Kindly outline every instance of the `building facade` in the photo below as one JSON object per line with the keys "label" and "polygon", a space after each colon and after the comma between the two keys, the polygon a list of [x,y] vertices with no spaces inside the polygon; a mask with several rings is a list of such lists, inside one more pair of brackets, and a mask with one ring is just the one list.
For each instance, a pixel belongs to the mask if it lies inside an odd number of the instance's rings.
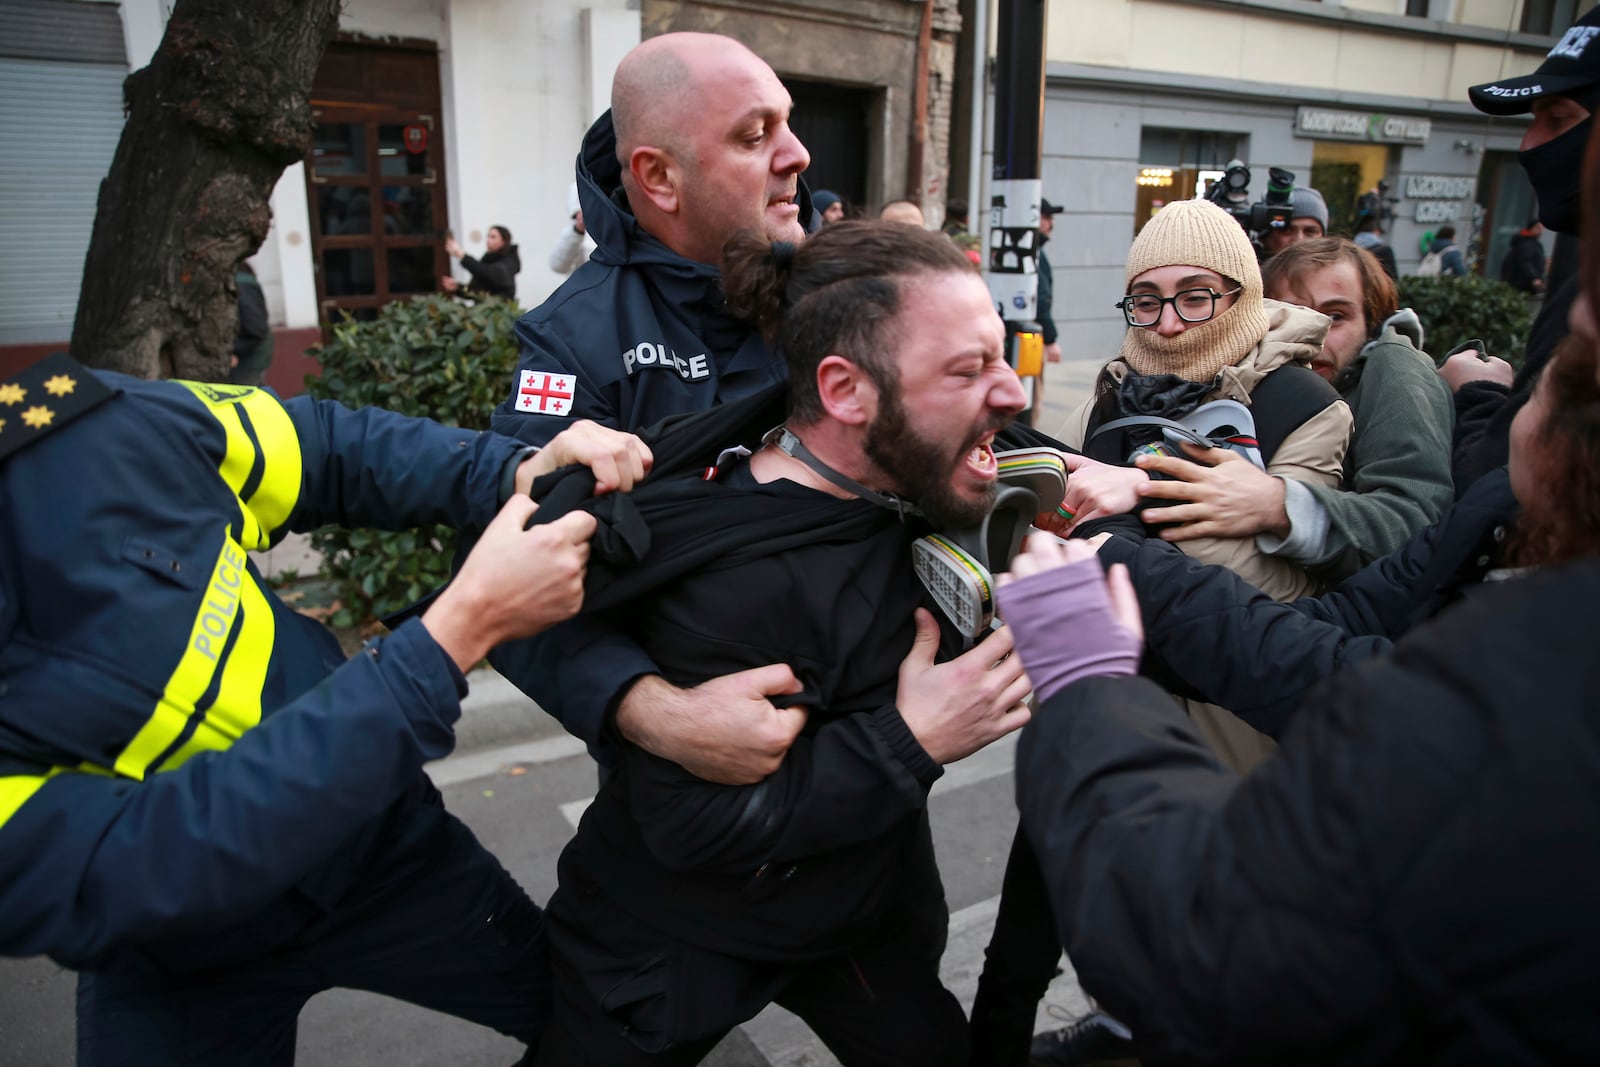
{"label": "building facade", "polygon": [[1594,5],[1589,0],[1104,0],[1056,0],[1049,6],[1042,171],[1044,196],[1063,207],[1049,251],[1055,274],[1055,316],[1067,357],[1104,361],[1117,351],[1125,326],[1112,305],[1124,292],[1123,266],[1130,241],[1143,221],[1168,200],[1193,197],[1235,157],[1251,168],[1250,200],[1265,195],[1269,167],[1282,167],[1325,194],[1336,229],[1353,224],[1357,198],[1386,181],[1385,230],[1403,273],[1416,268],[1425,238],[1446,222],[1456,225],[1459,243],[1493,277],[1511,237],[1529,218],[1535,204],[1515,156],[1527,119],[1486,117],[1468,104],[1467,86],[1533,71],[1570,22]]}
{"label": "building facade", "polygon": [[[836,191],[865,213],[894,198],[914,198],[937,227],[948,195],[971,201],[973,227],[982,227],[989,195],[997,0],[350,0],[312,91],[318,129],[308,160],[285,171],[272,197],[274,226],[254,262],[279,339],[270,383],[292,391],[315,365],[301,355],[338,316],[367,317],[388,300],[435,289],[451,265],[442,248],[447,235],[479,254],[490,225],[507,225],[522,250],[518,300],[533,307],[562,281],[545,262],[557,234],[571,222],[572,164],[584,130],[606,108],[615,64],[639,39],[679,29],[725,33],[746,42],[782,76],[797,102],[793,125],[814,156],[807,183]],[[1415,268],[1427,237],[1448,221],[1484,273],[1495,274],[1507,243],[1534,208],[1515,156],[1526,119],[1484,117],[1467,104],[1466,86],[1534,70],[1564,28],[1595,0],[1052,0],[1046,9],[1043,195],[1063,207],[1049,251],[1056,275],[1055,315],[1068,357],[1103,360],[1116,351],[1124,325],[1111,304],[1122,295],[1125,253],[1141,222],[1168,200],[1195,195],[1235,157],[1252,169],[1251,200],[1265,194],[1269,167],[1283,167],[1325,194],[1336,230],[1353,222],[1357,198],[1386,181],[1385,230],[1404,270]],[[67,343],[98,190],[121,131],[121,79],[150,60],[174,0],[11,0],[0,6],[0,134],[29,149],[0,160],[0,375]]]}
{"label": "building facade", "polygon": [[[809,183],[834,188],[864,212],[907,195],[924,202],[935,225],[941,216],[960,18],[957,0],[718,0],[345,0],[338,38],[325,55],[313,88],[314,144],[305,162],[286,169],[272,196],[273,227],[252,263],[262,284],[278,342],[268,383],[292,393],[317,366],[303,355],[332,320],[369,317],[390,300],[435,290],[452,265],[442,249],[447,235],[479,255],[489,226],[506,225],[522,252],[517,299],[533,307],[563,280],[547,267],[548,251],[572,217],[573,165],[583,133],[607,106],[615,64],[642,38],[676,30],[718,31],[745,42],[772,64],[796,98],[795,126],[814,154]],[[68,342],[101,179],[110,165],[122,125],[121,84],[129,71],[146,66],[160,41],[174,0],[9,0],[0,7],[0,130],[31,149],[0,161],[0,240],[11,254],[0,265],[0,378]]]}

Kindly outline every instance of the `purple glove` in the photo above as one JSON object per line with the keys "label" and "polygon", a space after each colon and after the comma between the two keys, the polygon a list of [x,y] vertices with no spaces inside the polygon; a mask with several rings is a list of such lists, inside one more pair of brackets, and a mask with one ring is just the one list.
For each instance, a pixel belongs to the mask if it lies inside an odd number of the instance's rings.
{"label": "purple glove", "polygon": [[1046,700],[1075,680],[1098,675],[1133,675],[1137,670],[1142,645],[1138,635],[1120,623],[1114,615],[1101,564],[1097,558],[1089,558],[1013,580],[1000,588],[997,594],[999,613],[1013,631],[1016,647],[1039,700]]}

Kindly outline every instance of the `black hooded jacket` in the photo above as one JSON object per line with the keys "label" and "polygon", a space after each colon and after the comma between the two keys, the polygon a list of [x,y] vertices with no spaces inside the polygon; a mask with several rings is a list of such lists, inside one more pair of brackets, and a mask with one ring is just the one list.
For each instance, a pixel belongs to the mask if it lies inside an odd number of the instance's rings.
{"label": "black hooded jacket", "polygon": [[1403,634],[1458,601],[1476,595],[1486,574],[1501,562],[1500,554],[1518,510],[1505,468],[1483,478],[1435,524],[1418,532],[1406,543],[1321,595],[1280,604],[1227,570],[1193,561],[1167,542],[1114,537],[1100,550],[1101,559],[1128,565],[1149,630],[1143,671],[1178,693],[1225,705],[1254,728],[1275,737],[1285,730],[1311,691],[1332,675],[1389,653]]}
{"label": "black hooded jacket", "polygon": [[536,482],[537,521],[551,521],[577,506],[599,520],[583,608],[640,644],[668,680],[681,686],[776,662],[790,663],[805,689],[790,701],[809,708],[807,725],[776,772],[753,786],[714,785],[627,743],[562,861],[563,878],[576,874],[637,916],[676,939],[742,958],[784,962],[827,957],[873,934],[896,906],[941,899],[926,821],[926,794],[943,769],[921,748],[895,706],[899,666],[912,646],[915,610],[926,598],[912,568],[911,544],[928,526],[866,501],[837,498],[788,481],[756,483],[743,458],[727,461],[716,478],[703,477],[726,447],[759,448],[762,434],[783,418],[785,391],[781,386],[710,412],[678,418],[646,434],[657,459],[651,477],[630,493],[591,498],[592,473],[571,467]]}
{"label": "black hooded jacket", "polygon": [[[609,110],[588,131],[576,162],[577,182],[586,228],[596,243],[594,254],[539,307],[525,315],[515,327],[521,353],[516,375],[490,422],[493,430],[541,446],[577,419],[591,419],[613,428],[636,431],[682,413],[697,412],[753,395],[786,379],[786,366],[771,354],[757,330],[728,312],[716,267],[681,257],[641,227],[627,203]],[[635,680],[657,669],[636,642],[597,621],[580,620],[534,639],[500,647],[490,662],[601,757],[604,723]],[[563,398],[555,402],[536,392],[537,406],[519,402],[525,383]],[[797,183],[801,219],[813,217],[810,194],[803,180]]]}
{"label": "black hooded jacket", "polygon": [[[508,397],[495,411],[490,425],[498,432],[541,446],[577,419],[586,418],[630,432],[682,412],[697,411],[749,395],[785,378],[786,371],[751,325],[728,314],[716,266],[685,259],[643,229],[629,207],[623,187],[609,110],[587,132],[577,162],[577,181],[586,229],[597,245],[593,254],[539,307],[525,315],[515,328],[521,351],[517,379],[508,384]],[[572,402],[557,413],[517,407],[524,372],[574,376]],[[799,183],[800,219],[812,218],[810,193]]]}
{"label": "black hooded jacket", "polygon": [[1549,294],[1531,328],[1523,363],[1509,389],[1495,382],[1475,381],[1464,384],[1455,394],[1456,420],[1452,450],[1452,472],[1458,499],[1480,478],[1508,462],[1510,426],[1516,414],[1530,397],[1538,377],[1568,333],[1568,316],[1580,289],[1576,274],[1561,282],[1551,278]]}
{"label": "black hooded jacket", "polygon": [[467,286],[469,291],[489,296],[514,299],[516,294],[515,278],[521,267],[517,245],[509,245],[485,254],[481,259],[470,256],[462,256],[461,265],[471,276],[472,280]]}
{"label": "black hooded jacket", "polygon": [[[1600,1056],[1600,850],[1600,718],[1595,713],[1600,671],[1587,618],[1600,590],[1600,564],[1592,559],[1480,587],[1400,638],[1390,651],[1307,691],[1275,754],[1243,780],[1220,764],[1169,697],[1147,678],[1092,678],[1067,686],[1034,715],[1019,744],[1017,774],[1022,823],[1040,861],[1058,928],[1086,992],[1132,1029],[1144,1064],[1379,1064],[1588,1063]],[[1234,622],[1225,614],[1206,621],[1219,629]]]}

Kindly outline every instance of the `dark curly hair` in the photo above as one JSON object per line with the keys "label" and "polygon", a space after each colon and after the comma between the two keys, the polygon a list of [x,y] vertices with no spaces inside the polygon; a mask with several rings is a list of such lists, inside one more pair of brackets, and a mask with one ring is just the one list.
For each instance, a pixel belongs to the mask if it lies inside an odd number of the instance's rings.
{"label": "dark curly hair", "polygon": [[772,350],[787,362],[790,381],[789,417],[799,424],[814,422],[824,414],[816,382],[817,366],[830,354],[842,355],[861,367],[884,396],[898,395],[899,376],[884,332],[901,307],[901,287],[908,279],[942,273],[976,274],[975,266],[945,235],[876,220],[844,221],[827,226],[798,245],[771,241],[749,232],[736,235],[725,245],[722,268],[723,287],[731,311],[757,325]]}

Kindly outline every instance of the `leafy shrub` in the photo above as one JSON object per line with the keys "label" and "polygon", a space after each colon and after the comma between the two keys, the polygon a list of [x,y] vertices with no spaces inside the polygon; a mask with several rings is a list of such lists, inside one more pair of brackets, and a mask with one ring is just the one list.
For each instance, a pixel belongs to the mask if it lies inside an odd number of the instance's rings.
{"label": "leafy shrub", "polygon": [[[311,352],[322,364],[322,376],[306,378],[307,393],[352,407],[375,406],[471,429],[486,429],[494,407],[505,397],[518,360],[513,328],[520,312],[514,302],[489,298],[472,306],[443,296],[433,295],[385,305],[372,322],[345,322],[333,327],[333,339]],[[326,527],[311,534],[312,545],[323,555],[327,575],[336,582],[341,608],[329,620],[336,626],[349,626],[403,607],[441,585],[448,576],[455,543],[454,531],[445,526],[397,532]]]}
{"label": "leafy shrub", "polygon": [[1506,283],[1477,275],[1464,276],[1403,276],[1399,282],[1400,304],[1415,309],[1424,326],[1426,350],[1437,359],[1462,342],[1471,338],[1481,338],[1487,343],[1490,353],[1521,367],[1532,317],[1524,295]]}

